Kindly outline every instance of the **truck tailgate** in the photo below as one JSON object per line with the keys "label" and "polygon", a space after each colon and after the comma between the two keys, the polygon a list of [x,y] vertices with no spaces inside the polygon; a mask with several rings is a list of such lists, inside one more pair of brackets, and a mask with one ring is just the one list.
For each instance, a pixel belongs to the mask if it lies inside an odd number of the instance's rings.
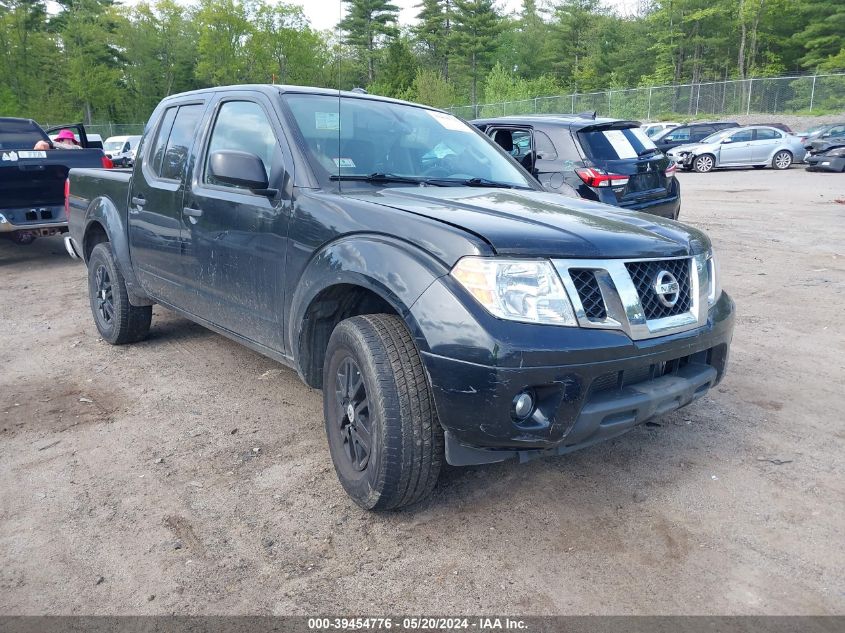
{"label": "truck tailgate", "polygon": [[27,207],[64,205],[64,184],[70,168],[79,167],[102,167],[102,150],[92,149],[78,150],[12,151],[0,151],[0,209],[10,209]]}

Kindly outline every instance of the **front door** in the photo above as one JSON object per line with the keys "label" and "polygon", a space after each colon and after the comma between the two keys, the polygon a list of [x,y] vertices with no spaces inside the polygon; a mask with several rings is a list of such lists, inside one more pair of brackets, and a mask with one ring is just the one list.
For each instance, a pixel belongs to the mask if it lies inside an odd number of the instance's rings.
{"label": "front door", "polygon": [[[286,150],[280,141],[283,137],[275,112],[264,97],[246,92],[218,101],[212,116],[212,126],[196,156],[191,185],[185,196],[182,212],[184,243],[183,262],[184,284],[194,287],[191,312],[224,328],[274,350],[284,352],[283,315],[284,264],[291,202],[287,189],[292,175]],[[209,156],[219,150],[237,150],[257,155],[264,163],[270,187],[278,189],[278,194],[270,196],[216,181],[208,169]]]}
{"label": "front door", "polygon": [[724,139],[720,147],[720,155],[719,166],[740,165],[752,164],[752,146],[753,130],[743,130],[734,133]]}
{"label": "front door", "polygon": [[145,146],[143,159],[137,161],[131,184],[128,213],[132,263],[140,284],[149,296],[180,307],[184,298],[180,278],[181,252],[181,215],[187,158],[195,136],[197,127],[205,109],[204,103],[186,103],[169,107],[161,115],[151,142]]}

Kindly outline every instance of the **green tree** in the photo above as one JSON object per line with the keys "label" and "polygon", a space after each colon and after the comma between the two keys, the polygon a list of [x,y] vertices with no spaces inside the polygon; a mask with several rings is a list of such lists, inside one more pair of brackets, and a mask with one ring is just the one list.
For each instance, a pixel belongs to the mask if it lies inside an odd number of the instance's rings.
{"label": "green tree", "polygon": [[374,93],[397,98],[405,98],[416,74],[418,63],[407,39],[399,37],[392,41],[385,49],[377,80],[372,84],[368,85],[368,90]]}
{"label": "green tree", "polygon": [[345,42],[353,47],[366,69],[366,83],[372,83],[375,78],[375,65],[378,50],[385,40],[397,36],[398,32],[396,25],[399,10],[397,6],[386,0],[342,0],[348,7],[348,12],[338,25],[345,32]]}
{"label": "green tree", "polygon": [[124,103],[125,94],[122,69],[125,63],[118,41],[118,36],[124,18],[110,0],[65,0],[56,22],[61,29],[61,41],[66,60],[62,77],[70,100],[69,109],[81,114],[84,122],[90,124],[96,119],[113,120],[119,116]]}
{"label": "green tree", "polygon": [[492,0],[454,0],[454,10],[450,48],[454,60],[461,64],[469,73],[470,97],[472,104],[478,103],[478,81],[490,68],[492,55],[496,47],[496,40],[499,30],[500,18],[495,9]]}
{"label": "green tree", "polygon": [[417,15],[418,23],[413,31],[417,41],[423,49],[430,62],[442,69],[443,77],[449,79],[449,49],[452,15],[452,0],[423,0],[422,4],[416,5],[420,10]]}
{"label": "green tree", "polygon": [[804,54],[800,61],[804,67],[809,69],[838,70],[845,68],[841,63],[842,59],[845,55],[845,4],[840,0],[804,0],[803,10],[805,26],[801,31],[796,33],[795,38],[803,48]]}
{"label": "green tree", "polygon": [[437,70],[420,67],[405,98],[413,101],[440,108],[444,108],[454,105],[457,101],[455,87]]}
{"label": "green tree", "polygon": [[202,0],[196,15],[196,23],[199,31],[198,46],[198,61],[196,67],[196,76],[202,84],[210,86],[242,83],[249,74],[248,58],[244,44],[251,37],[253,30],[247,5],[236,0]]}

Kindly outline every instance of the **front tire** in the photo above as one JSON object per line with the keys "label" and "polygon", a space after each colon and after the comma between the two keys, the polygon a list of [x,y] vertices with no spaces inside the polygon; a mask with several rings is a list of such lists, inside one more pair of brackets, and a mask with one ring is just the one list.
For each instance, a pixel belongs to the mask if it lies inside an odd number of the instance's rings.
{"label": "front tire", "polygon": [[698,173],[707,173],[713,170],[715,166],[715,157],[710,154],[703,154],[703,155],[696,157],[693,162],[693,169]]}
{"label": "front tire", "polygon": [[377,314],[354,317],[343,321],[334,329],[327,347],[323,373],[323,398],[325,423],[329,448],[338,478],[348,495],[360,506],[369,510],[392,509],[415,503],[430,494],[438,478],[443,458],[443,434],[436,413],[433,399],[421,358],[412,338],[403,321],[396,315]]}
{"label": "front tire", "polygon": [[146,337],[150,328],[152,313],[152,306],[135,307],[130,303],[123,276],[116,263],[110,244],[104,241],[94,247],[88,262],[89,301],[96,326],[102,338],[114,346],[140,341]]}
{"label": "front tire", "polygon": [[781,150],[775,154],[772,160],[772,167],[779,170],[784,170],[789,169],[793,161],[792,153],[786,150]]}

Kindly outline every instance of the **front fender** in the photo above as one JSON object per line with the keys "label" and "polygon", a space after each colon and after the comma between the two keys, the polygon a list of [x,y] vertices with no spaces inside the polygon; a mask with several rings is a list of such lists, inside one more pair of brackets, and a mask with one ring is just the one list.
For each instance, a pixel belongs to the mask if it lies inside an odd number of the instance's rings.
{"label": "front fender", "polygon": [[93,234],[90,229],[94,223],[99,223],[105,231],[109,241],[118,266],[124,278],[128,296],[132,305],[137,306],[150,305],[154,302],[144,293],[139,284],[130,260],[128,239],[126,226],[122,217],[114,202],[106,196],[101,196],[93,199],[86,209],[82,242],[82,252],[87,266],[87,255],[90,251],[88,241]]}
{"label": "front fender", "polygon": [[410,308],[423,292],[438,278],[448,273],[447,266],[412,244],[396,238],[381,235],[355,234],[330,243],[316,253],[306,265],[292,294],[287,346],[301,359],[300,342],[307,310],[316,297],[330,287],[345,284],[363,287],[380,296],[402,316],[421,349],[427,349],[426,340],[420,340],[418,327],[410,313]]}

